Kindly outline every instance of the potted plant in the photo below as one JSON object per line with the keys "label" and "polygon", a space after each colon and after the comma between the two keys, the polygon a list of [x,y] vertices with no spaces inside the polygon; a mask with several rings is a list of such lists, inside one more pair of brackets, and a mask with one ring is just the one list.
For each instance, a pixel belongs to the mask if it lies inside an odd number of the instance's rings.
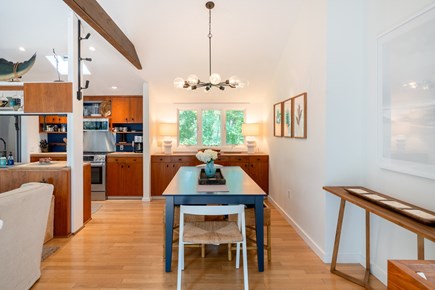
{"label": "potted plant", "polygon": [[196,158],[200,161],[204,162],[206,165],[204,169],[207,177],[214,177],[216,172],[216,169],[214,165],[214,159],[215,161],[218,157],[218,152],[214,151],[210,149],[207,149],[203,151],[199,151],[196,155]]}
{"label": "potted plant", "polygon": [[39,144],[41,151],[42,152],[48,152],[48,143],[46,139],[42,139],[40,142],[40,146]]}

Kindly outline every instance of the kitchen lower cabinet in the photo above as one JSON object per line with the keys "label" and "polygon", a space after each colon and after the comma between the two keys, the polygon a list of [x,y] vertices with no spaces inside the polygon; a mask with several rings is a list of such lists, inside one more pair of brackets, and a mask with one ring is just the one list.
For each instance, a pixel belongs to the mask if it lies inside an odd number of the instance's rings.
{"label": "kitchen lower cabinet", "polygon": [[143,195],[143,157],[111,157],[110,154],[107,158],[107,164],[106,193],[108,197],[139,196]]}
{"label": "kitchen lower cabinet", "polygon": [[[159,154],[151,155],[151,196],[160,196],[166,188],[181,166],[195,166],[201,163],[194,154],[173,154],[169,155]],[[268,155],[262,154],[220,154],[214,164],[219,164],[225,166],[239,166],[268,194],[269,182],[269,159]]]}

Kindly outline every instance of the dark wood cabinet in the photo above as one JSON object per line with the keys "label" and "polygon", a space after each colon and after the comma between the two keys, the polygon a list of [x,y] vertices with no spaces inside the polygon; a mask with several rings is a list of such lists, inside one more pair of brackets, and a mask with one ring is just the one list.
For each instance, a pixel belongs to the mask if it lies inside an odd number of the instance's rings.
{"label": "dark wood cabinet", "polygon": [[[196,159],[195,154],[175,154],[169,155],[157,154],[151,156],[151,196],[160,196],[166,188],[181,166],[195,166],[202,163]],[[268,155],[260,154],[230,154],[226,155],[222,154],[215,160],[215,164],[219,164],[225,166],[240,166],[267,194],[269,190],[269,160]]]}
{"label": "dark wood cabinet", "polygon": [[107,182],[106,191],[108,197],[125,196],[143,196],[143,157],[115,157],[107,156]]}
{"label": "dark wood cabinet", "polygon": [[160,196],[175,175],[178,170],[181,166],[193,166],[197,164],[190,156],[177,156],[179,157],[171,156],[151,156],[151,196]]}
{"label": "dark wood cabinet", "polygon": [[112,112],[111,123],[143,123],[143,108],[142,110],[143,99],[142,97],[134,96],[124,97],[112,97]]}
{"label": "dark wood cabinet", "polygon": [[267,193],[268,193],[269,187],[269,158],[266,154],[262,156],[250,156],[249,159],[249,166],[248,164],[249,170],[247,171],[245,170],[254,181]]}

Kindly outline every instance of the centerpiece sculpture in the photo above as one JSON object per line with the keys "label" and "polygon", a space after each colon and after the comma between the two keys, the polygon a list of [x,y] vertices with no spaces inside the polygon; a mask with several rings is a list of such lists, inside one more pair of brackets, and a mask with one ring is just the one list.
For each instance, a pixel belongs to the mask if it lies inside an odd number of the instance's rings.
{"label": "centerpiece sculpture", "polygon": [[196,155],[196,158],[200,161],[205,163],[206,165],[204,169],[206,176],[210,178],[215,176],[216,172],[216,169],[214,165],[214,159],[215,161],[218,157],[218,153],[217,152],[210,149],[207,149],[203,151],[199,151]]}

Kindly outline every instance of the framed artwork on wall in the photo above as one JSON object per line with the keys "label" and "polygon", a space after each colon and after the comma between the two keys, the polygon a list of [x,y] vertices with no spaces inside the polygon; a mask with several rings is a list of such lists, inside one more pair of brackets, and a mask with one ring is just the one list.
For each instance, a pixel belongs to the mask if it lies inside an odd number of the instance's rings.
{"label": "framed artwork on wall", "polygon": [[274,136],[278,137],[282,137],[283,135],[283,129],[282,122],[283,124],[282,107],[282,102],[279,103],[275,104],[274,105]]}
{"label": "framed artwork on wall", "polygon": [[292,100],[291,98],[286,100],[283,103],[283,136],[289,138],[293,137],[293,129],[292,122],[293,118],[292,113],[293,113],[292,106]]}
{"label": "framed artwork on wall", "polygon": [[303,138],[301,139],[307,138],[307,93],[303,93],[292,98],[292,113],[293,117],[292,121],[293,129],[293,137],[296,138]]}
{"label": "framed artwork on wall", "polygon": [[435,62],[435,5],[432,6],[378,37],[378,89],[378,164],[381,168],[432,179],[435,179]]}

